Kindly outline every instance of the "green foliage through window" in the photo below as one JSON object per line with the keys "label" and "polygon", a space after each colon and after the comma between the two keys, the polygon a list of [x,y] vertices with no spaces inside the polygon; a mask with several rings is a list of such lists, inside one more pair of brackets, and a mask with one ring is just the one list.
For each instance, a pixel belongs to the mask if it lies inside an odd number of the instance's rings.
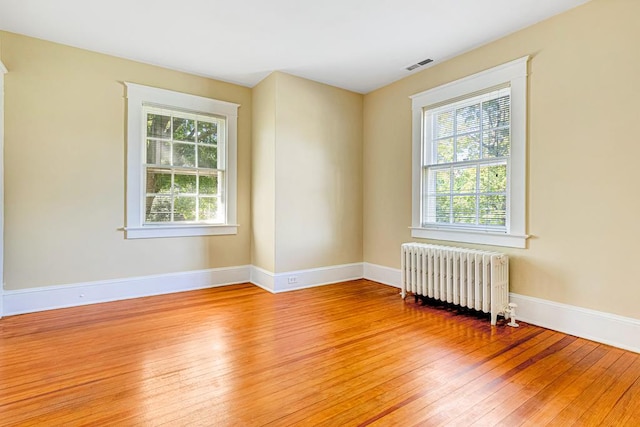
{"label": "green foliage through window", "polygon": [[477,96],[469,100],[442,106],[426,112],[426,117],[429,121],[431,153],[429,157],[431,161],[424,165],[424,187],[426,196],[422,222],[471,226],[504,227],[506,223],[508,176],[507,166],[510,153],[510,98],[509,89],[502,89],[488,95]]}
{"label": "green foliage through window", "polygon": [[145,158],[146,173],[145,222],[150,223],[193,222],[217,222],[220,218],[219,212],[221,193],[220,186],[224,172],[218,154],[218,142],[223,140],[224,121],[218,118],[147,107]]}

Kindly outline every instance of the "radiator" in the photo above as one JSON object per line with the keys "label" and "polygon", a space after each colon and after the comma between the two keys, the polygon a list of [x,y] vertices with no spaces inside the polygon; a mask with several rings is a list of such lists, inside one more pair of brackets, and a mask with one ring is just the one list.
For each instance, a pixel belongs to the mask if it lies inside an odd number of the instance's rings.
{"label": "radiator", "polygon": [[415,243],[406,243],[401,245],[402,298],[406,297],[407,293],[411,293],[417,297],[425,297],[491,314],[491,326],[496,324],[498,315],[502,315],[507,319],[511,319],[509,326],[518,326],[515,320],[515,304],[509,304],[509,259],[507,255],[499,253],[445,246]]}

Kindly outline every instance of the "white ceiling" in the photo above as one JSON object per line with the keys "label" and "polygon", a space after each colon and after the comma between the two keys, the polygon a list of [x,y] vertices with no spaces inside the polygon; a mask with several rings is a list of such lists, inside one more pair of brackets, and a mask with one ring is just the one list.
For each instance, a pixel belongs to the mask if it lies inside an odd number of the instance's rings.
{"label": "white ceiling", "polygon": [[581,4],[588,0],[240,0],[0,0],[0,29],[104,53],[252,87],[271,72],[277,70],[362,93],[366,93],[409,75],[404,67],[431,57],[437,63]]}

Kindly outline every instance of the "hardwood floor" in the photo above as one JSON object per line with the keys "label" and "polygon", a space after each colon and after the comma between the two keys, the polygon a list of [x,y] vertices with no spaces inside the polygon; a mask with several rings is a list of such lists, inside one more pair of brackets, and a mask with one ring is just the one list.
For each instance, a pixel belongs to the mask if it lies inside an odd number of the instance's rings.
{"label": "hardwood floor", "polygon": [[521,323],[521,328],[491,327],[488,320],[451,310],[415,304],[412,298],[402,301],[396,289],[364,280],[355,281],[275,295],[248,284],[15,316],[0,320],[0,425],[130,425],[299,426],[528,425],[640,425],[640,355]]}

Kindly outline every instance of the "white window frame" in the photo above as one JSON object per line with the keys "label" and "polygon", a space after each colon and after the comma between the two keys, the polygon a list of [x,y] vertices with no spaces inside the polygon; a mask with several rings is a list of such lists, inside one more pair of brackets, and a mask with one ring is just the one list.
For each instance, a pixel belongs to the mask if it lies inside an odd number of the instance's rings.
{"label": "white window frame", "polygon": [[[127,153],[126,224],[126,239],[237,234],[237,118],[238,104],[162,89],[125,82],[127,90]],[[221,191],[225,198],[224,204],[226,220],[224,224],[145,224],[143,215],[145,198],[143,158],[146,145],[143,133],[145,119],[142,108],[146,103],[171,109],[225,117],[226,126],[225,173],[224,187]]]}
{"label": "white window frame", "polygon": [[0,319],[3,315],[4,272],[3,268],[4,258],[4,75],[9,71],[0,60]]}
{"label": "white window frame", "polygon": [[[493,68],[411,96],[412,104],[412,220],[411,233],[412,237],[478,244],[525,248],[527,236],[526,231],[526,171],[527,63],[530,56],[526,56]],[[506,232],[498,232],[491,230],[466,229],[446,224],[422,224],[423,164],[425,150],[431,149],[425,141],[425,110],[430,106],[444,103],[450,100],[453,103],[465,97],[471,97],[475,94],[505,84],[511,87],[511,143],[508,173]]]}

